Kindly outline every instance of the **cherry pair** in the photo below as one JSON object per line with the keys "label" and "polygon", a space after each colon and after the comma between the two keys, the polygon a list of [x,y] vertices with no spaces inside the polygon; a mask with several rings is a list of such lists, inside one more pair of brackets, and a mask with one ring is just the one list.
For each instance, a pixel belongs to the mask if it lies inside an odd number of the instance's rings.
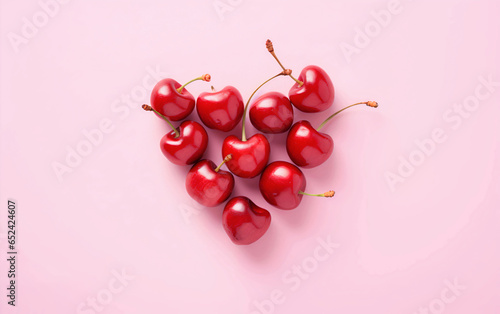
{"label": "cherry pair", "polygon": [[[286,130],[290,129],[287,135],[286,144],[287,152],[290,158],[296,165],[306,168],[312,168],[318,166],[326,161],[332,153],[334,144],[332,139],[328,134],[318,132],[335,116],[346,109],[356,105],[363,104],[376,108],[379,105],[373,101],[368,101],[354,104],[346,107],[336,112],[330,116],[316,129],[313,128],[309,121],[303,120],[297,122]],[[292,76],[291,72],[287,74],[296,82],[289,91],[289,98],[291,103],[299,110],[310,113],[323,111],[329,108],[333,104],[335,93],[334,88],[331,80],[327,73],[318,66],[311,65],[304,68],[297,79]],[[283,70],[286,70],[276,55],[271,41],[267,40],[266,45],[267,49],[276,60]],[[286,111],[287,106],[283,104],[280,111]]]}
{"label": "cherry pair", "polygon": [[[297,207],[300,203],[303,195],[319,196],[324,197],[333,197],[335,192],[331,191],[321,194],[309,194],[304,192],[306,185],[306,180],[304,175],[300,169],[290,163],[282,161],[276,161],[267,166],[261,176],[259,183],[259,188],[265,200],[270,204],[281,209],[292,209]],[[233,243],[242,245],[253,243],[263,236],[270,226],[271,218],[269,211],[258,206],[246,197],[239,196],[231,199],[225,206],[223,212],[223,226]],[[192,177],[189,174],[188,178],[191,184]],[[198,182],[205,182],[204,177]],[[194,195],[190,193],[196,200]]]}

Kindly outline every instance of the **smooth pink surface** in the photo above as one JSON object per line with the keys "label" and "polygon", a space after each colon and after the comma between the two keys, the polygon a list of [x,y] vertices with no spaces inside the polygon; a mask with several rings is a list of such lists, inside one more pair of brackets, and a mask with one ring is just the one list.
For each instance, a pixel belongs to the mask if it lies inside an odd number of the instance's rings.
{"label": "smooth pink surface", "polygon": [[[226,1],[72,1],[46,9],[52,13],[45,21],[39,1],[1,1],[0,16],[0,209],[0,253],[0,313],[245,313],[354,313],[407,314],[421,313],[496,314],[500,308],[500,123],[500,24],[497,1]],[[258,191],[258,179],[237,179],[233,196],[243,195],[270,211],[273,221],[267,233],[251,246],[235,246],[227,236],[220,223],[223,206],[203,208],[190,199],[183,185],[188,168],[168,163],[157,144],[170,127],[142,109],[155,83],[166,76],[182,82],[210,72],[212,82],[194,82],[188,89],[196,97],[201,92],[230,85],[237,87],[245,101],[259,84],[281,70],[264,46],[269,37],[283,63],[297,74],[310,63],[320,66],[331,76],[336,92],[333,106],[319,115],[296,112],[295,121],[306,119],[316,126],[334,111],[357,101],[378,100],[379,109],[357,107],[338,116],[323,130],[335,140],[334,154],[320,167],[304,170],[308,192],[337,191],[334,199],[304,198],[298,208],[286,212],[268,206]],[[6,304],[6,202],[10,197],[18,203],[18,304],[15,309]],[[272,148],[270,161],[289,160],[285,150],[285,134],[268,136]],[[210,143],[205,158],[221,160],[221,144],[226,134],[210,131]],[[256,96],[274,90],[286,94],[294,81],[282,76],[261,89]],[[15,50],[9,39],[24,30],[30,35]],[[53,163],[67,164],[71,166],[57,177]],[[23,26],[35,17],[40,27]],[[248,137],[256,132],[248,122]],[[239,125],[230,134],[240,135]],[[77,149],[86,156],[74,157]],[[199,122],[195,112],[188,117]],[[418,166],[407,165],[409,158]]]}

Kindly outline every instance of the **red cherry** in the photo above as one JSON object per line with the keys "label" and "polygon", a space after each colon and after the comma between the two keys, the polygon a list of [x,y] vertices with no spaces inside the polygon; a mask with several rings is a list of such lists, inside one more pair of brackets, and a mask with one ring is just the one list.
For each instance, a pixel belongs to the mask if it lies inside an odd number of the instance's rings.
{"label": "red cherry", "polygon": [[335,194],[332,190],[322,194],[309,194],[304,192],[306,185],[306,178],[300,169],[293,164],[283,161],[277,161],[268,165],[262,174],[259,183],[259,188],[264,199],[270,204],[278,208],[287,210],[296,208],[300,203],[304,194],[305,195],[327,197],[331,197]]}
{"label": "red cherry", "polygon": [[271,221],[270,213],[265,209],[258,206],[246,197],[239,196],[229,200],[224,209],[222,219],[224,228],[233,243],[240,245],[247,245],[253,243],[263,236],[269,228]]}
{"label": "red cherry", "polygon": [[333,114],[329,117],[315,130],[308,121],[300,121],[294,124],[287,135],[286,146],[287,152],[291,160],[297,165],[306,168],[313,168],[323,163],[331,156],[334,145],[332,138],[327,134],[319,132],[334,116],[346,109],[357,105],[364,104],[368,106],[376,108],[378,104],[372,100],[367,102],[361,102],[346,107]]}
{"label": "red cherry", "polygon": [[141,107],[146,111],[152,111],[165,120],[170,126],[173,129],[160,140],[160,147],[165,157],[175,164],[180,165],[185,165],[192,164],[202,157],[208,145],[208,135],[204,128],[198,123],[190,120],[182,122],[179,128],[175,128],[169,120],[161,114],[157,112],[150,106],[145,104]]}
{"label": "red cherry", "polygon": [[297,165],[306,168],[316,167],[326,161],[332,153],[334,145],[332,138],[328,134],[321,133],[314,129],[308,121],[303,120],[294,124],[287,135],[286,144],[287,153],[292,161]]}
{"label": "red cherry", "polygon": [[[334,88],[330,78],[324,70],[317,66],[311,65],[304,68],[297,79],[292,76],[291,71],[288,75],[296,82],[289,91],[289,97],[292,104],[298,109],[304,112],[318,112],[326,110],[332,105],[334,98]],[[272,42],[268,39],[266,42],[266,47],[282,68],[284,71],[285,69],[275,54]]]}
{"label": "red cherry", "polygon": [[225,156],[231,154],[233,158],[227,164],[228,169],[237,176],[245,178],[251,178],[260,174],[268,163],[270,152],[270,145],[266,137],[261,134],[255,134],[245,141],[240,140],[232,134],[224,139],[222,147],[222,155]]}
{"label": "red cherry", "polygon": [[304,112],[318,112],[326,110],[333,104],[334,98],[334,88],[330,78],[324,70],[317,66],[311,65],[304,68],[297,79],[303,83],[296,83],[292,86],[289,92],[290,102],[298,109]]}
{"label": "red cherry", "polygon": [[306,178],[300,169],[292,164],[284,161],[275,161],[267,166],[261,176],[259,183],[259,187],[262,195],[267,202],[272,205],[281,209],[292,209],[297,207],[300,203],[303,196],[299,191],[304,191],[306,186]]}
{"label": "red cherry", "polygon": [[204,159],[196,163],[189,171],[186,178],[186,189],[189,195],[200,204],[209,207],[213,207],[219,205],[229,198],[234,188],[234,178],[232,174],[226,171],[220,170],[220,167],[232,157],[229,154],[220,165],[216,166],[212,161]]}
{"label": "red cherry", "polygon": [[244,106],[241,94],[239,92],[235,87],[227,86],[220,91],[206,92],[201,93],[198,97],[196,106],[199,117],[207,127],[225,132],[232,130],[240,121],[243,114]]}
{"label": "red cherry", "polygon": [[194,96],[185,89],[185,86],[194,81],[199,80],[210,81],[210,75],[206,74],[193,80],[192,80],[181,86],[178,82],[172,79],[168,78],[159,81],[153,89],[150,100],[151,104],[155,111],[173,121],[178,121],[184,119],[193,111],[195,104]]}
{"label": "red cherry", "polygon": [[281,133],[287,131],[293,123],[293,108],[288,98],[283,94],[276,92],[269,92],[259,97],[251,106],[249,112],[249,116],[253,126],[260,131],[266,133]]}
{"label": "red cherry", "polygon": [[203,126],[196,122],[188,120],[181,123],[179,127],[179,134],[178,138],[173,130],[164,135],[160,142],[160,148],[164,155],[173,163],[179,165],[185,165],[192,164],[202,157],[208,145],[208,135]]}

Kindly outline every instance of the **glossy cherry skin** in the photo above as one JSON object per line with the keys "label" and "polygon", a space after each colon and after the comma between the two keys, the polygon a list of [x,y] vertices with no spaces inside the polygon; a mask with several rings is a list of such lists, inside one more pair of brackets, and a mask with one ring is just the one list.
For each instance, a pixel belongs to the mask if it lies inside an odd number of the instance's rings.
{"label": "glossy cherry skin", "polygon": [[220,91],[210,92],[203,92],[198,96],[196,106],[197,112],[201,120],[208,128],[215,129],[225,132],[232,130],[240,121],[243,114],[244,106],[241,94],[235,87],[227,86]]}
{"label": "glossy cherry skin", "polygon": [[306,168],[313,168],[325,162],[332,154],[334,143],[331,137],[325,133],[321,133],[314,129],[308,121],[302,120],[294,124],[287,135],[286,144],[286,150],[291,160],[298,166]]}
{"label": "glossy cherry skin", "polygon": [[252,124],[255,128],[264,133],[283,133],[289,129],[293,122],[293,108],[288,98],[283,94],[276,92],[269,92],[259,97],[252,105],[249,111],[249,116]]}
{"label": "glossy cherry skin", "polygon": [[208,135],[202,125],[194,121],[185,121],[177,128],[181,136],[176,138],[175,132],[173,130],[166,134],[160,141],[160,147],[162,152],[168,160],[177,165],[187,165],[192,164],[199,160],[203,156],[208,144]]}
{"label": "glossy cherry skin", "polygon": [[318,66],[311,65],[304,68],[299,75],[298,80],[304,82],[301,87],[297,82],[292,86],[289,92],[289,98],[293,105],[299,110],[306,112],[319,112],[328,109],[332,104],[334,100],[334,87],[331,80],[326,72]]}
{"label": "glossy cherry skin", "polygon": [[153,89],[150,100],[152,108],[172,121],[178,121],[187,117],[193,110],[195,106],[195,100],[191,93],[189,93],[185,87],[180,94],[177,90],[182,85],[169,77],[158,82]]}
{"label": "glossy cherry skin", "polygon": [[229,136],[224,139],[222,147],[222,157],[232,154],[232,159],[227,162],[226,165],[231,172],[239,177],[248,178],[253,178],[260,174],[268,163],[270,152],[270,145],[266,137],[261,134],[255,134],[245,141],[239,140],[236,136],[232,135]]}
{"label": "glossy cherry skin", "polygon": [[253,243],[259,239],[265,234],[269,227],[271,222],[271,215],[267,210],[258,206],[246,197],[239,196],[231,199],[225,206],[222,217],[223,227],[233,243],[240,245],[247,245]]}
{"label": "glossy cherry skin", "polygon": [[189,171],[186,178],[186,189],[189,195],[200,204],[209,207],[213,207],[219,205],[229,198],[234,188],[234,176],[229,172],[221,170],[217,172],[215,170],[217,166],[211,161],[204,159],[196,163]]}
{"label": "glossy cherry skin", "polygon": [[287,210],[296,208],[301,202],[303,195],[298,193],[300,191],[304,191],[306,186],[306,180],[304,175],[300,169],[293,164],[283,161],[277,161],[268,165],[260,177],[259,188],[264,199],[270,204],[278,208]]}

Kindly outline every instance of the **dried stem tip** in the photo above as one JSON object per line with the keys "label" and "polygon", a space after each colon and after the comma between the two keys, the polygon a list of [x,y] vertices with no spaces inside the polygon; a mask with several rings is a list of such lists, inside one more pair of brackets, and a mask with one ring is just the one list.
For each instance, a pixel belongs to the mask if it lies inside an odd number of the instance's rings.
{"label": "dried stem tip", "polygon": [[144,104],[143,103],[142,108],[146,111],[153,111],[153,109],[150,105]]}
{"label": "dried stem tip", "polygon": [[378,103],[374,101],[370,101],[366,102],[367,105],[371,107],[376,108],[378,107]]}
{"label": "dried stem tip", "polygon": [[222,166],[223,165],[227,162],[232,159],[232,155],[230,154],[228,154],[224,159],[221,164],[217,166],[214,170],[216,172],[218,172]]}
{"label": "dried stem tip", "polygon": [[326,197],[330,198],[334,196],[335,195],[335,191],[331,190],[329,191],[324,193],[324,197]]}
{"label": "dried stem tip", "polygon": [[268,39],[267,38],[266,44],[266,48],[267,48],[269,52],[273,52],[274,50],[272,42]]}
{"label": "dried stem tip", "polygon": [[210,82],[211,78],[210,74],[204,74],[202,77],[203,81]]}

